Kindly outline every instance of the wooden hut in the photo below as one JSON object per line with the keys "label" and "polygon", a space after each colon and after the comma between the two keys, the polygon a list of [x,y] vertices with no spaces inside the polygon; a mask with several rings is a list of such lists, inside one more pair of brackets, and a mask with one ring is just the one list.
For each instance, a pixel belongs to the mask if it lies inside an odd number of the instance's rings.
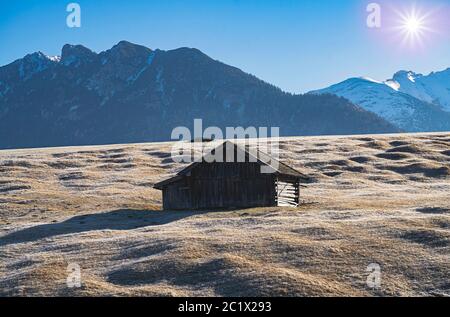
{"label": "wooden hut", "polygon": [[[257,207],[282,206],[298,206],[300,202],[300,183],[308,180],[307,176],[258,150],[249,150],[234,143],[227,141],[214,149],[201,160],[193,163],[179,172],[173,177],[156,184],[153,187],[163,191],[163,210],[169,210],[231,209]],[[224,158],[219,162],[210,160],[215,155]],[[230,160],[230,153],[233,153],[233,159]],[[263,174],[262,166],[267,169]]]}

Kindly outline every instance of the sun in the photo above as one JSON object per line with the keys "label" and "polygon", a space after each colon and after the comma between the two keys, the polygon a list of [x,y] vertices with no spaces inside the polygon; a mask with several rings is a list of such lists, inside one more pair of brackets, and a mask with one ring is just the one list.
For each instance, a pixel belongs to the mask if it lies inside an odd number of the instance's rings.
{"label": "sun", "polygon": [[424,32],[426,28],[425,16],[420,16],[417,12],[413,11],[412,12],[402,17],[402,27],[404,31],[407,35],[413,36],[417,36]]}
{"label": "sun", "polygon": [[411,34],[417,34],[421,29],[423,25],[421,20],[414,16],[411,16],[405,21],[404,26],[407,32]]}
{"label": "sun", "polygon": [[422,45],[427,35],[431,29],[429,26],[429,14],[424,14],[422,13],[414,7],[407,12],[398,13],[399,19],[399,23],[397,28],[400,32],[400,34],[403,38],[403,43],[412,46]]}

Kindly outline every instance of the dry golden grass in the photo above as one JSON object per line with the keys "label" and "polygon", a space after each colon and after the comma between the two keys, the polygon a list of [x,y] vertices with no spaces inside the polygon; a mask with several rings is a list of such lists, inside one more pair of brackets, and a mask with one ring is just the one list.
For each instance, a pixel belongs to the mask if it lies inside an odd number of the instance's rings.
{"label": "dry golden grass", "polygon": [[[450,198],[450,133],[366,136],[289,138],[282,139],[281,146],[283,160],[313,177],[314,181],[302,190],[303,205],[299,209],[261,208],[223,212],[160,212],[161,194],[151,186],[182,167],[170,161],[170,143],[163,143],[0,151],[0,296],[70,295],[169,296],[364,296],[449,295]],[[381,287],[373,290],[366,285],[367,265],[378,262],[382,269]],[[81,268],[82,288],[69,289],[66,284],[68,263],[77,263]]]}

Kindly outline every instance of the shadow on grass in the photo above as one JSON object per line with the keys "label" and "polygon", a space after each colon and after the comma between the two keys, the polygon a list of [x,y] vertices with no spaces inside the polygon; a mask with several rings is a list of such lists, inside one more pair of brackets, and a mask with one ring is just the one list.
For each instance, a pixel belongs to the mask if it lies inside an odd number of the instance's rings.
{"label": "shadow on grass", "polygon": [[182,211],[173,212],[169,211],[126,210],[115,210],[107,212],[82,215],[73,217],[61,222],[38,225],[10,233],[0,238],[0,246],[18,243],[31,242],[41,239],[54,237],[54,236],[86,232],[98,230],[127,230],[150,226],[155,226],[167,224],[176,221],[198,214],[202,212]]}
{"label": "shadow on grass", "polygon": [[450,209],[446,208],[436,207],[424,207],[422,208],[417,208],[416,211],[427,214],[441,214],[450,213]]}

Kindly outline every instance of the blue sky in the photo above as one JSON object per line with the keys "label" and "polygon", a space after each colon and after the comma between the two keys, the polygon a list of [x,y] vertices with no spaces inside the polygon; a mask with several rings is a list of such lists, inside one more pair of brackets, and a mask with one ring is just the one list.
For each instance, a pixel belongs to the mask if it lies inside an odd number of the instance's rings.
{"label": "blue sky", "polygon": [[[4,65],[31,52],[41,51],[49,55],[59,55],[61,48],[65,43],[82,44],[98,52],[108,49],[122,39],[147,46],[153,49],[172,49],[184,46],[197,48],[213,58],[242,69],[289,92],[298,93],[320,88],[353,76],[366,76],[378,79],[388,79],[396,70],[405,69],[425,73],[450,67],[450,23],[433,23],[434,32],[425,35],[424,43],[420,48],[400,45],[393,37],[389,37],[381,30],[368,29],[366,25],[366,7],[368,3],[378,1],[352,0],[305,0],[299,1],[277,0],[163,0],[155,1],[75,0],[71,1],[53,0],[22,0],[10,1],[0,0],[0,65]],[[434,9],[439,17],[450,21],[450,0],[419,1],[397,0],[388,2],[380,1],[383,17],[392,15],[394,7],[407,10],[414,5],[420,7],[425,11]],[[81,5],[81,28],[67,28],[66,23],[66,5],[72,1]]]}

